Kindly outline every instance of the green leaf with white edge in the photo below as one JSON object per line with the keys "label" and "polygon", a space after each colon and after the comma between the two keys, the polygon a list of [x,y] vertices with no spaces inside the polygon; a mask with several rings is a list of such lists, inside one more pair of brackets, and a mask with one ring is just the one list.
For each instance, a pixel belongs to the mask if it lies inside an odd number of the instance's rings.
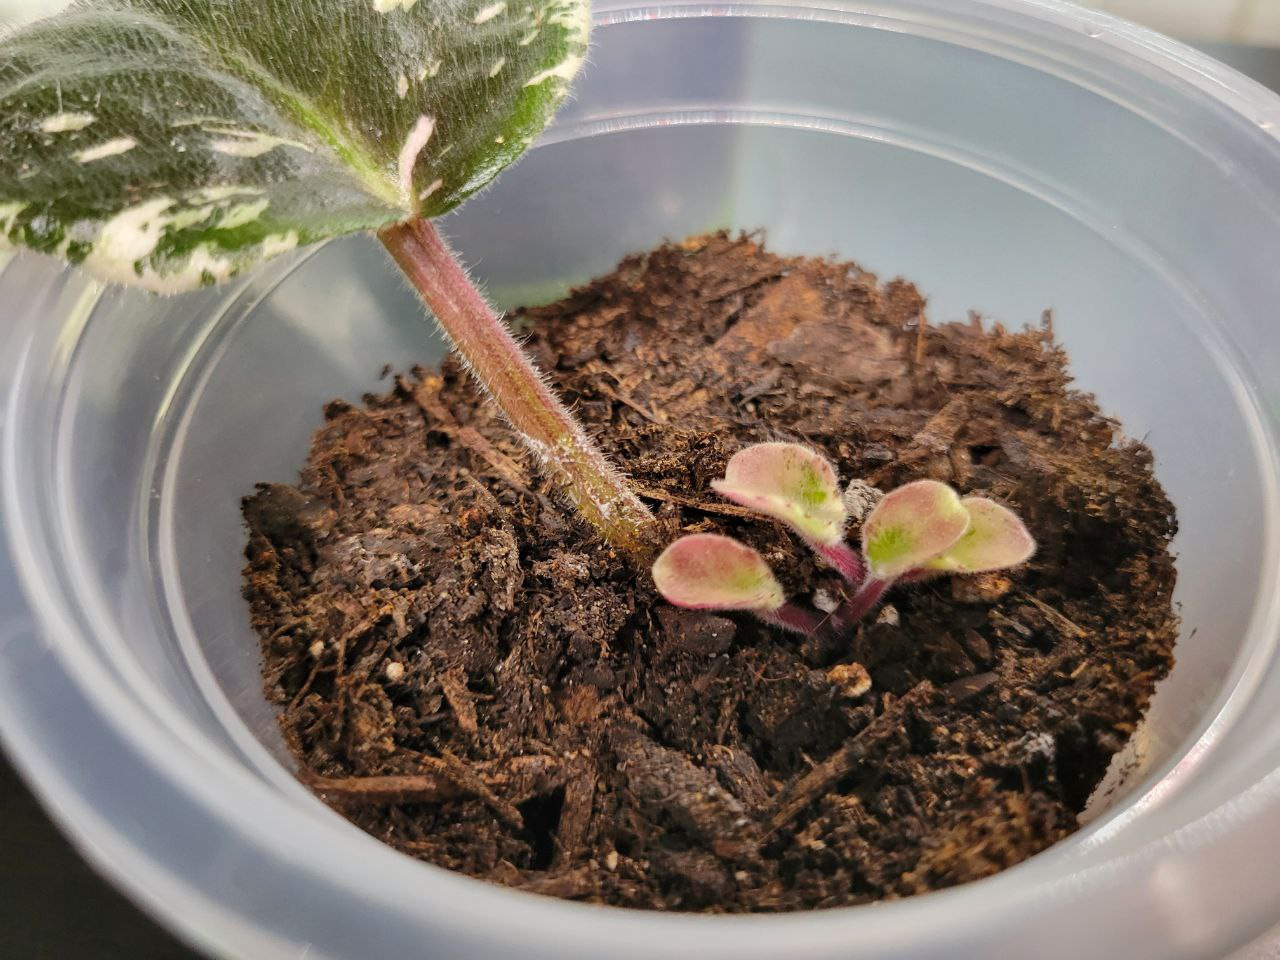
{"label": "green leaf with white edge", "polygon": [[987,498],[967,497],[960,501],[970,516],[970,526],[961,538],[942,555],[926,564],[929,569],[961,573],[976,573],[1014,567],[1028,560],[1035,553],[1036,543],[1017,514],[1008,508]]}
{"label": "green leaf with white edge", "polygon": [[957,543],[970,526],[969,514],[957,493],[944,483],[922,479],[905,485],[887,493],[867,518],[863,526],[863,550],[871,575],[882,580],[893,580],[911,571],[925,566]]}
{"label": "green leaf with white edge", "polygon": [[812,449],[794,443],[773,442],[753,445],[740,451],[730,459],[723,479],[712,481],[712,487],[724,497],[750,509],[788,524],[807,540],[827,546],[841,542],[844,534],[846,514],[835,468],[826,458]]}
{"label": "green leaf with white edge", "polygon": [[775,611],[785,603],[785,594],[763,557],[754,549],[732,538],[716,534],[694,534],[680,538],[667,547],[653,564],[652,573],[659,591],[671,604],[692,609],[747,610],[766,613]]}
{"label": "green leaf with white edge", "polygon": [[80,0],[63,13],[0,38],[0,241],[59,256],[105,279],[172,293],[220,281],[269,256],[327,237],[377,228],[410,216],[443,214],[482,187],[519,156],[550,120],[587,52],[590,11],[586,0]]}

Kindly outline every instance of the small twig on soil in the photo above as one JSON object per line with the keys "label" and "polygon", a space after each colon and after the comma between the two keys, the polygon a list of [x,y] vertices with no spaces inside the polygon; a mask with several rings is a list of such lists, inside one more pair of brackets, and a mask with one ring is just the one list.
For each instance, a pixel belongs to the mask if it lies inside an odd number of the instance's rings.
{"label": "small twig on soil", "polygon": [[541,895],[570,899],[588,895],[594,890],[592,879],[592,868],[587,865],[562,873],[523,873],[521,881],[509,883],[516,889]]}
{"label": "small twig on soil", "polygon": [[376,624],[376,620],[367,618],[360,621],[356,626],[340,635],[335,644],[335,672],[334,681],[335,685],[341,685],[345,679],[347,647],[350,641],[373,629]]}
{"label": "small twig on soil", "polygon": [[285,634],[307,624],[306,618],[296,618],[280,625],[268,635],[264,643],[271,643]]}
{"label": "small twig on soil", "polygon": [[573,863],[586,847],[586,839],[592,816],[597,776],[594,766],[581,765],[566,784],[560,820],[556,835],[556,847],[552,866],[552,870],[559,870]]}
{"label": "small twig on soil", "polygon": [[621,403],[637,413],[651,423],[658,424],[663,422],[656,416],[633,399],[615,390],[601,382],[596,385],[597,389],[614,401]]}
{"label": "small twig on soil", "polygon": [[473,737],[478,731],[477,717],[474,700],[466,684],[464,674],[460,668],[455,667],[440,674],[438,678],[444,695],[453,711],[460,730]]}
{"label": "small twig on soil", "polygon": [[758,519],[759,515],[747,509],[728,504],[722,504],[702,501],[650,487],[637,487],[638,494],[643,498],[674,503],[704,512],[749,519]]}
{"label": "small twig on soil", "polygon": [[326,463],[324,465],[338,508],[342,509],[346,507],[347,500],[343,490],[342,481],[332,463]]}
{"label": "small twig on soil", "polygon": [[479,774],[466,763],[449,752],[445,750],[440,758],[421,756],[418,761],[430,769],[434,773],[451,781],[455,786],[480,799],[491,809],[506,826],[517,831],[523,830],[525,825],[522,816],[513,804],[497,795]]}
{"label": "small twig on soil", "polygon": [[428,857],[439,854],[439,844],[433,841],[411,840],[405,840],[395,839],[394,844],[400,851],[415,856],[422,855]]}
{"label": "small twig on soil", "polygon": [[458,429],[456,435],[458,440],[471,451],[477,454],[509,485],[520,493],[529,494],[528,477],[513,460],[493,446],[483,435],[473,428],[464,426]]}
{"label": "small twig on soil", "polygon": [[[300,781],[314,790],[343,800],[379,804],[423,803],[442,802],[480,794],[478,787],[491,796],[496,788],[512,793],[515,801],[520,802],[530,796],[549,791],[565,782],[561,766],[553,756],[536,754],[510,757],[498,762],[480,763],[474,771],[454,756],[444,760],[405,750],[430,771],[416,774],[327,778],[306,770],[299,772]],[[513,804],[499,799],[498,803],[513,811]],[[517,829],[523,829],[523,818],[518,818]]]}
{"label": "small twig on soil", "polygon": [[319,776],[305,770],[300,772],[299,779],[308,787],[318,793],[346,801],[357,801],[374,804],[433,803],[457,798],[461,792],[452,781],[432,774],[330,778]]}
{"label": "small twig on soil", "polygon": [[980,694],[998,682],[1000,676],[995,672],[985,672],[958,679],[946,685],[942,689],[943,694],[955,702],[959,702]]}
{"label": "small twig on soil", "polygon": [[1023,640],[1033,637],[1033,631],[1029,627],[1022,623],[1014,620],[1001,612],[997,609],[992,609],[989,614],[989,618],[993,624],[1005,626],[1017,633]]}
{"label": "small twig on soil", "polygon": [[773,832],[789,823],[812,802],[827,792],[840,780],[853,771],[875,746],[902,728],[905,708],[927,701],[935,693],[932,684],[926,679],[886,707],[885,711],[860,731],[854,738],[783,791],[768,822],[769,831]]}
{"label": "small twig on soil", "polygon": [[467,449],[481,457],[501,478],[520,493],[529,494],[528,477],[516,462],[493,446],[488,440],[473,427],[461,425],[436,395],[438,387],[432,380],[423,380],[413,387],[401,380],[401,389],[407,389],[420,409],[431,419],[430,428],[454,438]]}
{"label": "small twig on soil", "polygon": [[1060,630],[1077,639],[1082,639],[1088,636],[1087,631],[1080,627],[1062,613],[1033,595],[1024,593],[1023,596],[1034,606],[1052,623]]}
{"label": "small twig on soil", "polygon": [[310,691],[315,680],[323,666],[321,658],[316,658],[308,675],[299,689],[290,701],[284,713],[287,717],[295,711],[306,695]]}
{"label": "small twig on soil", "polygon": [[926,423],[912,438],[909,444],[898,456],[901,462],[913,462],[929,457],[947,453],[961,430],[971,419],[970,403],[966,397],[960,396],[950,400],[936,413]]}
{"label": "small twig on soil", "polygon": [[779,277],[786,273],[788,265],[784,263],[780,263],[753,272],[745,277],[738,278],[704,295],[704,301],[709,302],[719,301],[737,293],[756,287],[765,282]]}

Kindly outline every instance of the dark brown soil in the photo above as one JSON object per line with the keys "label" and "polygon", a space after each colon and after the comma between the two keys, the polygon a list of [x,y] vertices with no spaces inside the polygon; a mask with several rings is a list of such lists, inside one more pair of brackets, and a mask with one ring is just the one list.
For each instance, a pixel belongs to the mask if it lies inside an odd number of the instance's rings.
{"label": "dark brown soil", "polygon": [[[922,296],[902,280],[883,284],[851,264],[773,256],[752,240],[714,235],[639,256],[560,303],[522,312],[533,333],[529,346],[592,432],[636,481],[674,538],[680,531],[726,531],[760,548],[793,594],[839,593],[840,583],[776,524],[749,517],[708,490],[734,451],[756,440],[791,439],[820,447],[848,477],[885,489],[928,476],[1014,504],[1041,544],[1034,561],[1007,577],[943,580],[893,592],[879,617],[837,643],[779,634],[750,619],[677,612],[656,599],[648,580],[588,534],[549,494],[515,438],[452,362],[440,374],[418,371],[358,408],[332,402],[298,486],[264,485],[244,503],[250,533],[246,591],[264,647],[266,685],[307,783],[369,833],[414,857],[510,886],[574,899],[652,909],[775,912],[909,895],[982,877],[1029,857],[1077,829],[1077,814],[1142,715],[1155,684],[1172,666],[1173,510],[1153,476],[1151,455],[1073,389],[1049,326],[1013,333],[978,322],[927,327]],[[852,697],[846,664],[868,668],[872,691]]]}

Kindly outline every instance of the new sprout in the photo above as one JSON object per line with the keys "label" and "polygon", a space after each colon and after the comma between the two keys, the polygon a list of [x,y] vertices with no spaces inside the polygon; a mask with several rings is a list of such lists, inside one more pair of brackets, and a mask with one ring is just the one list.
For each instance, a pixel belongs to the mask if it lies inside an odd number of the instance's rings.
{"label": "new sprout", "polygon": [[861,558],[844,541],[846,511],[835,468],[827,459],[815,451],[797,444],[779,442],[758,444],[743,449],[730,459],[723,479],[712,481],[711,488],[731,501],[787,524],[816,552],[848,579],[858,579],[864,574]]}
{"label": "new sprout", "polygon": [[679,607],[704,610],[749,611],[769,623],[799,632],[809,633],[817,629],[819,621],[816,615],[787,603],[784,591],[764,559],[756,550],[730,537],[714,534],[695,534],[680,538],[666,548],[653,564],[653,577],[660,591],[669,602]]}
{"label": "new sprout", "polygon": [[1036,544],[1016,513],[986,497],[962,497],[952,488],[935,480],[918,480],[887,493],[862,522],[860,553],[845,541],[846,509],[834,466],[817,452],[793,443],[765,443],[743,449],[730,460],[723,480],[712,481],[713,488],[726,498],[790,526],[815,553],[838,571],[848,585],[847,596],[826,617],[787,602],[780,584],[759,552],[729,537],[705,533],[682,537],[669,546],[653,565],[654,580],[664,597],[675,605],[696,609],[749,610],[766,621],[806,633],[846,627],[867,616],[894,583],[918,581],[946,573],[975,573],[1014,567],[1031,558]]}

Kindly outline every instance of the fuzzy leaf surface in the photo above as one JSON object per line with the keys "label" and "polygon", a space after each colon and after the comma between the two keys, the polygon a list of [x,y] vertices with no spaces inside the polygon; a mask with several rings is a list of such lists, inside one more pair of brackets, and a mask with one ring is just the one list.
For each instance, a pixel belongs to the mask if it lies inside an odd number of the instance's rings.
{"label": "fuzzy leaf surface", "polygon": [[80,0],[63,13],[0,38],[0,241],[59,256],[106,279],[171,293],[219,281],[264,258],[326,237],[373,229],[412,215],[435,216],[456,206],[513,162],[551,119],[587,51],[589,12],[585,0],[290,0]]}
{"label": "fuzzy leaf surface", "polygon": [[863,526],[863,549],[870,572],[877,578],[891,580],[924,566],[953,546],[964,535],[970,524],[969,514],[957,493],[945,484],[931,480],[919,480],[890,491],[871,512]]}
{"label": "fuzzy leaf surface", "polygon": [[969,514],[970,524],[964,535],[941,556],[925,565],[930,569],[961,573],[975,573],[1015,567],[1029,559],[1035,553],[1036,543],[1019,517],[1009,508],[983,497],[966,497],[961,502]]}
{"label": "fuzzy leaf surface", "polygon": [[834,466],[822,455],[804,446],[785,442],[767,442],[750,446],[736,453],[729,461],[724,478],[712,481],[711,486],[724,497],[748,508],[786,523],[808,540],[819,544],[830,545],[842,541],[846,515]]}
{"label": "fuzzy leaf surface", "polygon": [[714,534],[694,534],[682,537],[667,547],[653,564],[652,571],[655,583],[666,600],[678,606],[692,609],[747,610],[765,613],[777,610],[785,601],[783,590],[765,560],[756,550],[730,537]]}

